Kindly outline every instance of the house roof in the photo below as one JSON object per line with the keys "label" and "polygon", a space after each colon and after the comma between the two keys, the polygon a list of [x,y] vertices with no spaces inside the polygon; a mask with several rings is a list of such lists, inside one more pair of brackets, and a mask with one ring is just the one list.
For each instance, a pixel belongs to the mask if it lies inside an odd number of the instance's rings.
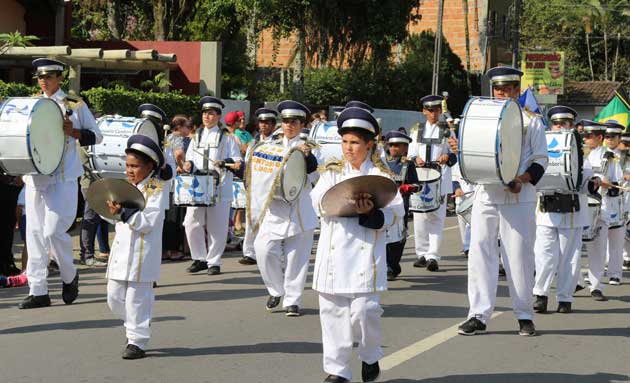
{"label": "house roof", "polygon": [[622,86],[622,82],[604,81],[585,81],[581,82],[575,81],[569,81],[565,83],[564,95],[558,96],[558,104],[567,105],[606,105],[613,97],[616,91]]}

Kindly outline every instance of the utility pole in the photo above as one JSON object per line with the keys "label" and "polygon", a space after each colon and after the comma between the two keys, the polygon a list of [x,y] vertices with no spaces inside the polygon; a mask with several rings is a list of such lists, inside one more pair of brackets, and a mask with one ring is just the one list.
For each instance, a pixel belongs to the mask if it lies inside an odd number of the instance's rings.
{"label": "utility pole", "polygon": [[443,18],[444,0],[439,0],[438,11],[438,16],[436,32],[434,48],[433,68],[432,87],[432,94],[437,94],[439,90],[439,73],[441,57],[442,37],[442,26]]}
{"label": "utility pole", "polygon": [[519,22],[521,10],[521,0],[514,0],[515,14],[514,27],[513,40],[513,44],[512,51],[513,49],[512,60],[512,67],[519,69],[520,65],[519,50],[520,25]]}

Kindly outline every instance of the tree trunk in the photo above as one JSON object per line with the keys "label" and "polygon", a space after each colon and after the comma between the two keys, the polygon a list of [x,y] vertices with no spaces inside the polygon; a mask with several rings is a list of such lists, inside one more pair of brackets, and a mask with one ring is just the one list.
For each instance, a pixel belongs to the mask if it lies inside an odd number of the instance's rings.
{"label": "tree trunk", "polygon": [[155,0],[154,3],[153,8],[154,24],[153,28],[154,34],[154,39],[157,41],[165,41],[165,30],[164,25],[165,21],[166,7],[165,0]]}
{"label": "tree trunk", "polygon": [[305,33],[302,25],[296,32],[296,54],[294,63],[295,67],[293,78],[294,88],[294,93],[296,98],[301,101],[303,99],[304,91],[304,79],[305,57],[305,52],[304,54],[305,46]]}
{"label": "tree trunk", "polygon": [[594,81],[595,81],[594,76],[593,66],[592,62],[590,46],[590,41],[589,34],[590,33],[586,32],[586,37],[587,53],[588,57],[589,65],[591,76],[591,80]]}
{"label": "tree trunk", "polygon": [[620,33],[618,33],[617,36],[617,44],[616,48],[615,59],[613,64],[612,73],[612,81],[616,81],[616,70],[618,63],[619,53],[620,37]]}
{"label": "tree trunk", "polygon": [[465,38],[466,60],[466,80],[468,91],[469,96],[473,95],[472,94],[472,86],[470,76],[471,67],[470,56],[470,39],[468,17],[469,14],[468,9],[468,0],[462,0],[462,5],[464,13],[464,20]]}
{"label": "tree trunk", "polygon": [[255,3],[254,3],[249,13],[247,22],[246,31],[246,43],[247,69],[253,72],[256,68],[256,62],[258,42],[258,11]]}
{"label": "tree trunk", "polygon": [[608,81],[608,58],[607,39],[607,32],[608,31],[604,30],[604,47],[605,67],[605,71],[604,69],[605,75],[605,81]]}
{"label": "tree trunk", "polygon": [[112,39],[117,40],[121,39],[121,23],[118,19],[119,15],[118,5],[116,1],[107,1],[107,26]]}

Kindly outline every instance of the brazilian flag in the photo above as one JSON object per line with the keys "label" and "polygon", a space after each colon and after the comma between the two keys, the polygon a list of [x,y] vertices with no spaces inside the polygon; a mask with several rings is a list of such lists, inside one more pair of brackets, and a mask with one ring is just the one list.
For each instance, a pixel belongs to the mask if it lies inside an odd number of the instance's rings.
{"label": "brazilian flag", "polygon": [[595,121],[602,123],[608,120],[615,120],[627,128],[630,123],[630,102],[628,96],[622,87],[614,93],[615,95],[605,108],[600,111],[594,118]]}

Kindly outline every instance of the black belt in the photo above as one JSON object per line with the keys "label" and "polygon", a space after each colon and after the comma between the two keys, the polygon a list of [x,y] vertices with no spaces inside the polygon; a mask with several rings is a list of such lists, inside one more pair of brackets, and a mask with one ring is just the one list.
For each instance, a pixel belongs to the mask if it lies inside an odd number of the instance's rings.
{"label": "black belt", "polygon": [[550,195],[544,195],[540,197],[540,208],[541,212],[565,213],[576,212],[580,211],[579,196],[576,194],[556,194]]}

